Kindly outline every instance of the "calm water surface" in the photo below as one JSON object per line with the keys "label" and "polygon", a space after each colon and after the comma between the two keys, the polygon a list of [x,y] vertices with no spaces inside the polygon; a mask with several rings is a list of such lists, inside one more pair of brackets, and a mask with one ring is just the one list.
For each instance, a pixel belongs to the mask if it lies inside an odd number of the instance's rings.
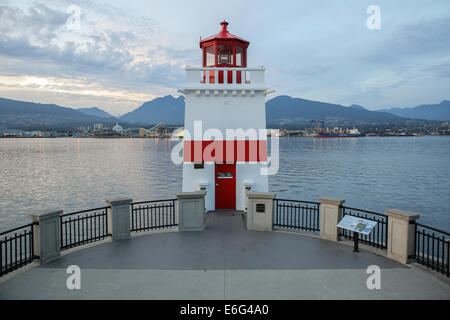
{"label": "calm water surface", "polygon": [[[181,191],[182,168],[172,163],[170,157],[171,148],[177,143],[166,139],[117,139],[67,138],[43,139],[0,139],[0,230],[5,230],[30,221],[28,215],[47,208],[61,208],[66,212],[106,205],[104,200],[122,197],[131,197],[136,201],[174,197],[175,193]],[[280,138],[280,169],[278,174],[269,178],[270,188],[278,197],[316,201],[319,196],[336,197],[346,199],[346,205],[381,212],[385,209],[396,208],[421,213],[421,222],[445,229],[450,230],[450,137],[437,137],[372,137],[347,139]]]}

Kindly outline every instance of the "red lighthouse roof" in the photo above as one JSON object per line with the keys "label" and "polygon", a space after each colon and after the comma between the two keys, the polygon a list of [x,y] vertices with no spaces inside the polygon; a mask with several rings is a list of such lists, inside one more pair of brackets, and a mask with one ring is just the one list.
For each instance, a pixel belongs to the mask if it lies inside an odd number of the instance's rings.
{"label": "red lighthouse roof", "polygon": [[202,55],[203,67],[247,67],[247,49],[249,45],[249,41],[245,40],[230,33],[227,28],[228,22],[224,21],[220,23],[222,27],[218,34],[200,40],[200,47],[203,51]]}
{"label": "red lighthouse roof", "polygon": [[215,40],[230,40],[240,42],[246,46],[247,47],[250,43],[250,42],[230,33],[227,28],[227,27],[229,23],[225,21],[224,21],[220,23],[222,27],[220,32],[216,34],[201,40],[200,43],[200,48],[203,48],[204,44]]}

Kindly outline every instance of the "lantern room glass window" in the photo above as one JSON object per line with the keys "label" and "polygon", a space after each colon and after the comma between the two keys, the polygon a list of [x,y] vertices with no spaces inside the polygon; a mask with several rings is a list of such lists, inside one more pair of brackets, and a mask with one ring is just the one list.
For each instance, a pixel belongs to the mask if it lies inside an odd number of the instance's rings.
{"label": "lantern room glass window", "polygon": [[231,45],[218,45],[218,62],[217,62],[220,66],[221,64],[232,65],[233,63],[233,46]]}
{"label": "lantern room glass window", "polygon": [[243,63],[243,48],[239,46],[236,46],[236,66],[241,66],[245,65]]}
{"label": "lantern room glass window", "polygon": [[214,66],[215,64],[215,52],[214,46],[210,46],[205,48],[206,56],[206,66]]}

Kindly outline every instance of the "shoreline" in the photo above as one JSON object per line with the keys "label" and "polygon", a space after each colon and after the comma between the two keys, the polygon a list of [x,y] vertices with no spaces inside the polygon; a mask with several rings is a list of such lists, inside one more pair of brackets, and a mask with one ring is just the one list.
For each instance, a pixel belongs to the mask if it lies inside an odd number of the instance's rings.
{"label": "shoreline", "polygon": [[[22,139],[44,139],[67,138],[90,138],[113,139],[178,139],[184,139],[181,137],[162,136],[148,137],[143,137],[135,136],[137,137],[127,136],[61,136],[37,137],[9,136],[0,136],[0,139],[9,139],[13,138]],[[425,135],[366,135],[358,137],[342,137],[324,138],[320,138],[313,136],[306,136],[292,135],[280,136],[277,138],[307,138],[330,139],[339,139],[360,138],[369,137],[367,138],[380,137],[386,138],[399,137],[438,137],[436,136],[443,137],[450,137],[450,135],[429,135],[423,134]]]}

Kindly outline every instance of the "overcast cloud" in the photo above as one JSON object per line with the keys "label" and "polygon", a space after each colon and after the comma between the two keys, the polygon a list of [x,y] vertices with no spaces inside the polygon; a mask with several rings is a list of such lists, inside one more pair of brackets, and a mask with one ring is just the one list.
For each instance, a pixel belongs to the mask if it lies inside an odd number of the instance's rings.
{"label": "overcast cloud", "polygon": [[[165,94],[178,95],[176,90],[183,84],[185,65],[200,65],[201,53],[198,44],[200,36],[206,37],[219,31],[219,22],[225,18],[230,22],[229,31],[250,41],[248,64],[254,66],[265,65],[267,83],[280,94],[347,105],[360,104],[372,110],[391,107],[404,107],[450,99],[450,1],[362,1],[225,1],[140,1],[136,0],[116,1],[0,1],[0,97],[47,103],[54,103],[71,107],[98,107],[117,115],[130,111],[144,102]],[[381,30],[369,30],[366,25],[367,16],[366,9],[371,3],[381,8]]]}

